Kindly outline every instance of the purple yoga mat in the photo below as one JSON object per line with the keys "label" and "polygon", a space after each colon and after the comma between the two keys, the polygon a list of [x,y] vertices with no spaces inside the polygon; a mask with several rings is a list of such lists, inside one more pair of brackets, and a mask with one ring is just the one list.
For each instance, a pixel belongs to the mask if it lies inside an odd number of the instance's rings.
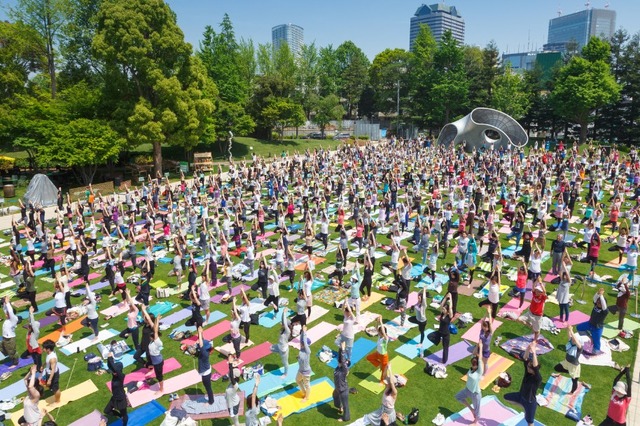
{"label": "purple yoga mat", "polygon": [[190,317],[192,313],[192,309],[189,307],[187,307],[166,317],[163,317],[160,322],[161,324],[170,326],[180,321]]}
{"label": "purple yoga mat", "polygon": [[0,365],[0,375],[4,373],[9,371],[14,372],[21,368],[22,368],[29,365],[33,363],[33,359],[30,357],[25,359],[19,358],[19,362],[17,367],[13,368],[9,368],[11,365],[10,361],[7,359],[1,364]]}
{"label": "purple yoga mat", "polygon": [[53,315],[49,316],[46,316],[39,320],[39,321],[41,328],[57,322],[59,321],[59,318],[57,316]]}
{"label": "purple yoga mat", "polygon": [[[242,284],[241,285],[237,285],[237,286],[232,288],[231,295],[232,297],[235,296],[239,295],[241,292],[240,288],[243,287],[245,291],[246,292],[250,287],[250,286]],[[216,303],[221,303],[224,293],[220,294],[217,294],[211,298],[211,302]]]}
{"label": "purple yoga mat", "polygon": [[[109,285],[108,281],[102,281],[97,283],[90,286],[90,289],[95,292],[96,291],[108,286]],[[83,285],[83,287],[78,289],[79,290],[75,290],[76,292],[83,295],[86,294],[86,289]]]}
{"label": "purple yoga mat", "polygon": [[[473,353],[474,346],[463,340],[449,347],[448,361],[445,365],[449,365],[457,362],[469,356]],[[424,358],[426,361],[434,363],[442,364],[442,350],[431,354]]]}

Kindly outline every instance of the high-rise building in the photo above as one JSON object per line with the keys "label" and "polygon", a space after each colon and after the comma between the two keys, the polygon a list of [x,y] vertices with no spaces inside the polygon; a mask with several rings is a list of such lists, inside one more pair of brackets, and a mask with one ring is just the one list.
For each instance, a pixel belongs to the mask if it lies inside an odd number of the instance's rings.
{"label": "high-rise building", "polygon": [[274,49],[278,50],[283,43],[287,43],[292,53],[296,56],[298,56],[304,43],[304,29],[297,25],[289,23],[276,26],[272,28],[272,44]]}
{"label": "high-rise building", "polygon": [[443,3],[439,3],[428,6],[424,4],[419,7],[414,15],[410,20],[410,49],[413,49],[414,42],[419,33],[421,24],[425,24],[429,26],[433,36],[437,42],[440,42],[445,32],[449,29],[454,37],[460,44],[464,44],[465,30],[465,23],[455,6],[448,6]]}
{"label": "high-rise building", "polygon": [[605,9],[594,9],[585,10],[551,19],[549,25],[547,42],[544,46],[544,50],[554,50],[564,52],[569,42],[575,41],[579,49],[586,45],[591,36],[596,36],[607,39],[611,38],[615,32],[616,14],[615,10]]}

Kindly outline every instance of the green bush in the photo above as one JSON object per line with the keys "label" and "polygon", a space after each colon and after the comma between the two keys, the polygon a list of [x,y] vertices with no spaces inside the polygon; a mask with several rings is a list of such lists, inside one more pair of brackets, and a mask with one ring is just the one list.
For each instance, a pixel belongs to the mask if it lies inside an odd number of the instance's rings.
{"label": "green bush", "polygon": [[356,136],[354,135],[350,135],[349,138],[349,140],[355,141],[356,140]]}
{"label": "green bush", "polygon": [[271,139],[274,140],[279,140],[280,136],[279,133],[275,132],[272,132],[271,135]]}
{"label": "green bush", "polygon": [[4,172],[8,171],[14,167],[15,159],[11,157],[1,156],[0,157],[0,171]]}
{"label": "green bush", "polygon": [[28,158],[16,158],[15,161],[15,167],[17,167],[21,169],[26,169],[30,168],[30,166]]}
{"label": "green bush", "polygon": [[325,134],[325,140],[333,140],[333,136]]}
{"label": "green bush", "polygon": [[356,137],[358,138],[356,139],[363,140],[368,140],[370,139],[369,135],[360,135]]}

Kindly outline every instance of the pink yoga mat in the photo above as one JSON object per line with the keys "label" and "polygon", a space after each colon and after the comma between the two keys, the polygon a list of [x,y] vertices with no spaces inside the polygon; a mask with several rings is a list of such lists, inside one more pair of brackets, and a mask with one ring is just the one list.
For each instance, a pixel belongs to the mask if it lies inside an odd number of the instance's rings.
{"label": "pink yoga mat", "polygon": [[[85,281],[84,280],[83,278],[78,278],[68,283],[70,284],[68,286],[72,288],[79,285],[83,285]],[[98,273],[92,273],[88,275],[89,280],[94,280],[100,277],[102,275]]]}
{"label": "pink yoga mat", "polygon": [[[207,340],[212,340],[217,337],[225,333],[230,331],[230,326],[231,324],[229,320],[224,320],[203,331],[203,338]],[[182,340],[181,345],[188,345],[195,344],[198,339],[197,335],[191,337],[187,339]]]}
{"label": "pink yoga mat", "polygon": [[[418,303],[418,292],[414,292],[416,291],[409,293],[408,297],[406,309],[408,309]],[[396,312],[400,312],[399,308],[394,311]]]}
{"label": "pink yoga mat", "polygon": [[[446,366],[457,362],[471,355],[473,351],[474,346],[469,343],[465,341],[461,341],[450,347],[447,361]],[[442,359],[442,350],[431,354],[424,358],[427,362],[434,362],[439,364],[443,364]]]}
{"label": "pink yoga mat", "polygon": [[114,317],[112,316],[117,316],[128,311],[128,304],[124,302],[121,302],[117,304],[100,311],[103,315]]}
{"label": "pink yoga mat", "polygon": [[[467,341],[470,342],[478,343],[479,339],[479,334],[481,330],[481,325],[482,321],[479,321],[473,325],[470,329],[469,328],[461,338]],[[496,319],[492,322],[492,327],[494,331],[503,324],[502,322]]]}
{"label": "pink yoga mat", "polygon": [[[486,397],[482,399],[480,414],[480,424],[484,426],[499,426],[512,417],[517,413],[499,402],[495,397]],[[444,426],[454,426],[469,425],[473,423],[473,415],[469,409],[465,409],[460,412],[453,415],[444,423]]]}
{"label": "pink yoga mat", "polygon": [[544,278],[544,281],[550,283],[556,278],[559,276],[554,274],[553,275],[550,271],[549,274],[548,272]]}
{"label": "pink yoga mat", "polygon": [[521,313],[528,309],[530,302],[525,301],[522,306],[522,308],[519,308],[520,301],[519,298],[514,298],[510,299],[508,303],[507,303],[499,310],[499,314],[503,314],[508,311],[513,312]]}
{"label": "pink yoga mat", "polygon": [[[126,375],[124,381],[125,385],[132,382],[144,381],[145,379],[154,378],[156,377],[155,372],[153,368],[142,368]],[[164,361],[163,374],[167,374],[178,369],[182,367],[180,363],[174,358],[171,358]],[[105,384],[111,391],[111,381],[110,381]]]}
{"label": "pink yoga mat", "polygon": [[[247,350],[242,352],[240,357],[241,361],[238,365],[239,368],[245,365],[250,364],[272,353],[270,349],[272,345],[269,341],[262,343]],[[213,365],[212,368],[216,371],[221,374],[228,374],[229,370],[227,360],[223,360]]]}
{"label": "pink yoga mat", "polygon": [[81,426],[94,425],[98,425],[102,419],[106,419],[107,418],[98,411],[99,410],[94,410],[93,412],[77,420],[68,426]]}
{"label": "pink yoga mat", "polygon": [[128,399],[132,408],[140,406],[160,397],[161,395],[173,393],[201,382],[201,375],[194,369],[177,376],[164,380],[164,394],[159,394],[159,384],[155,384],[151,387],[140,389],[128,395]]}
{"label": "pink yoga mat", "polygon": [[[567,324],[568,325],[574,326],[583,322],[588,321],[590,317],[589,315],[577,310],[575,310],[570,312],[569,317]],[[553,321],[557,328],[561,329],[566,328],[566,325],[557,318],[553,318]]]}
{"label": "pink yoga mat", "polygon": [[[336,325],[323,321],[313,327],[307,330],[306,337],[308,339],[313,343],[319,341],[319,340],[332,332],[336,332],[337,330]],[[300,341],[299,337],[298,337],[289,342],[289,345],[297,349],[301,348],[300,347]]]}

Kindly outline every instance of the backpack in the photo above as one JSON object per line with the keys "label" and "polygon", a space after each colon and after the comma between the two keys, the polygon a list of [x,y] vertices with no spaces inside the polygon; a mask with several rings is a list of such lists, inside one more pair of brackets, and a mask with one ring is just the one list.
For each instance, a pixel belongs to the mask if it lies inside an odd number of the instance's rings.
{"label": "backpack", "polygon": [[406,424],[416,424],[419,420],[419,409],[414,407],[410,412],[405,418]]}

